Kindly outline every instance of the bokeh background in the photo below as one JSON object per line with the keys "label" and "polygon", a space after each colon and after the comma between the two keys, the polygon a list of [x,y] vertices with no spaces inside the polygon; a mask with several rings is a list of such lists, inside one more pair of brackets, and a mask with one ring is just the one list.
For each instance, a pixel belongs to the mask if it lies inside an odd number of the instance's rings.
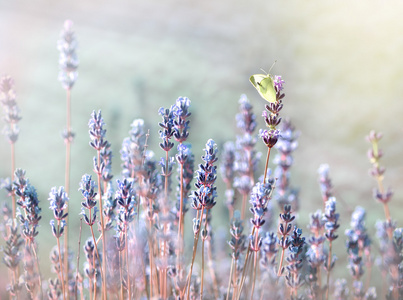
{"label": "bokeh background", "polygon": [[[401,58],[403,51],[403,3],[398,1],[242,1],[238,0],[204,1],[169,0],[161,1],[120,0],[116,1],[45,1],[0,0],[0,74],[9,74],[15,79],[18,102],[22,112],[21,131],[16,147],[18,167],[25,169],[31,182],[38,189],[44,217],[40,228],[41,244],[40,258],[46,271],[49,249],[56,243],[50,232],[47,196],[51,187],[64,185],[64,143],[60,135],[65,125],[65,92],[58,81],[58,54],[56,43],[65,19],[72,19],[79,43],[79,78],[72,91],[73,128],[76,138],[72,147],[71,206],[71,219],[78,219],[80,196],[77,190],[82,174],[92,172],[93,151],[88,144],[88,120],[92,111],[101,109],[107,126],[107,137],[114,151],[113,170],[117,176],[120,170],[119,150],[122,139],[127,136],[133,119],[144,118],[150,131],[150,149],[161,155],[158,145],[158,108],[171,106],[178,96],[187,96],[192,100],[191,140],[198,164],[205,143],[210,137],[220,145],[236,136],[235,116],[240,95],[245,93],[252,103],[262,129],[260,117],[264,103],[247,79],[251,75],[268,69],[277,60],[271,73],[282,75],[286,83],[283,116],[289,118],[301,133],[290,184],[300,188],[301,208],[298,221],[304,229],[310,212],[322,206],[317,178],[317,169],[321,163],[328,163],[343,220],[336,252],[341,261],[336,273],[348,276],[345,265],[344,229],[349,225],[350,212],[358,204],[368,209],[367,224],[372,232],[376,220],[383,217],[382,206],[373,200],[372,193],[375,183],[368,175],[369,164],[366,153],[368,146],[365,137],[372,128],[385,133],[380,145],[385,153],[383,163],[387,168],[385,183],[396,191],[391,204],[392,217],[402,226],[403,222],[401,215],[403,190],[401,185],[403,134],[402,119],[403,65]],[[10,176],[10,149],[5,137],[0,143],[0,177]],[[216,215],[227,215],[224,203],[224,189],[220,187]],[[0,291],[5,289],[2,279]],[[77,229],[77,222],[70,227]]]}

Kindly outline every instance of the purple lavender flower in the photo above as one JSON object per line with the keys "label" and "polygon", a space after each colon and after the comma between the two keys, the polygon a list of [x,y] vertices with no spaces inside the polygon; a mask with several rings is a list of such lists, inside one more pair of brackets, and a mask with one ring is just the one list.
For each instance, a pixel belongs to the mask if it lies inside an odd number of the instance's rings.
{"label": "purple lavender flower", "polygon": [[282,79],[282,76],[276,75],[275,75],[273,80],[274,86],[277,92],[278,92],[282,91],[284,87],[283,88],[283,84],[286,82]]}
{"label": "purple lavender flower", "polygon": [[162,141],[159,145],[164,151],[170,151],[174,145],[175,144],[169,141],[174,134],[175,133],[174,124],[174,115],[173,111],[174,107],[172,105],[170,109],[165,109],[161,107],[159,110],[159,114],[160,114],[163,120],[163,121],[159,123],[159,126],[163,129],[159,131],[160,138],[163,140]]}
{"label": "purple lavender flower", "polygon": [[186,97],[180,97],[176,100],[176,104],[172,107],[173,114],[175,115],[176,119],[174,119],[173,124],[174,128],[174,132],[173,137],[174,135],[175,140],[181,143],[185,141],[188,138],[189,134],[189,130],[190,128],[189,123],[190,121],[186,119],[192,114],[188,111],[190,104],[190,100]]}
{"label": "purple lavender flower", "polygon": [[17,268],[22,258],[22,253],[20,252],[20,248],[25,242],[21,239],[21,235],[18,232],[18,228],[17,223],[10,219],[6,222],[5,226],[8,230],[6,235],[4,236],[6,244],[3,249],[4,255],[3,262],[10,270],[15,271]]}
{"label": "purple lavender flower", "polygon": [[109,149],[110,145],[105,138],[106,130],[103,128],[105,124],[101,114],[101,110],[99,110],[97,114],[94,110],[92,113],[88,124],[89,128],[90,142],[90,146],[99,152],[99,162],[97,156],[94,156],[93,161],[94,171],[99,175],[103,176],[106,180],[110,180],[112,178],[110,172],[111,153]]}
{"label": "purple lavender flower", "polygon": [[231,212],[233,210],[235,198],[234,197],[234,191],[232,188],[235,175],[235,168],[234,170],[235,162],[235,146],[233,142],[226,142],[223,147],[221,158],[222,162],[220,166],[221,175],[223,180],[226,185],[226,193],[225,191],[226,199],[226,203]]}
{"label": "purple lavender flower", "polygon": [[276,199],[281,208],[286,204],[292,205],[293,211],[297,211],[299,207],[299,193],[298,189],[292,188],[290,185],[290,169],[293,163],[292,152],[297,148],[298,144],[297,138],[299,137],[299,134],[288,120],[282,123],[281,136],[275,146],[278,152],[273,161],[277,166],[274,173],[274,177],[277,178],[276,191]]}
{"label": "purple lavender flower", "polygon": [[[82,203],[81,201],[82,208],[81,215],[83,215],[85,223],[90,226],[91,226],[95,223],[97,216],[97,212],[98,210],[96,206],[97,202],[96,198],[97,194],[95,191],[95,183],[92,179],[91,175],[86,174],[82,176],[82,178],[79,190],[81,193],[83,197],[84,201]],[[86,212],[85,214],[85,209],[89,210],[91,215],[87,216]]]}
{"label": "purple lavender flower", "polygon": [[100,154],[100,158],[104,167],[102,171],[102,178],[104,182],[108,182],[113,178],[112,169],[112,156],[111,145],[108,141],[103,149],[101,149]]}
{"label": "purple lavender flower", "polygon": [[292,289],[292,294],[297,298],[297,290],[303,283],[301,277],[300,272],[302,268],[303,259],[301,258],[303,250],[305,243],[305,238],[300,236],[303,234],[301,229],[295,226],[292,234],[290,237],[289,255],[287,258],[288,266],[287,264],[286,270],[289,272],[286,276],[286,282],[288,286]]}
{"label": "purple lavender flower", "polygon": [[241,95],[239,102],[240,106],[239,107],[240,111],[241,112],[236,115],[237,126],[241,131],[243,134],[247,134],[252,135],[257,125],[255,113],[254,115],[253,111],[253,107],[250,103],[246,95]]}
{"label": "purple lavender flower", "polygon": [[90,144],[91,147],[98,151],[105,147],[108,141],[104,140],[106,134],[106,130],[102,127],[106,125],[105,124],[104,121],[102,117],[101,110],[99,110],[97,114],[95,111],[92,112],[91,117],[88,124],[89,128],[89,133],[91,141]]}
{"label": "purple lavender flower", "polygon": [[0,181],[0,189],[4,189],[7,193],[7,196],[10,198],[13,192],[13,183],[12,183],[10,178],[8,177],[6,178],[1,178]]}
{"label": "purple lavender flower", "polygon": [[325,230],[325,236],[329,243],[329,251],[327,259],[325,262],[325,268],[329,274],[332,269],[333,269],[335,262],[337,258],[335,255],[332,256],[331,246],[333,241],[339,236],[335,234],[340,225],[338,222],[340,216],[339,213],[336,213],[336,200],[334,197],[330,197],[328,201],[326,202],[325,211],[323,218]]}
{"label": "purple lavender flower", "polygon": [[143,166],[144,154],[146,139],[146,135],[144,131],[144,120],[140,119],[137,119],[132,122],[131,126],[131,130],[129,132],[129,136],[123,140],[122,146],[120,151],[122,163],[122,174],[125,178],[129,177],[136,178],[139,173],[142,172]]}
{"label": "purple lavender flower", "polygon": [[260,262],[261,266],[268,270],[273,269],[275,266],[275,262],[278,250],[277,245],[279,241],[275,232],[266,232],[265,236],[262,240],[261,253],[262,253]]}
{"label": "purple lavender flower", "polygon": [[178,163],[178,164],[183,165],[185,165],[184,164],[188,158],[189,155],[191,155],[190,148],[190,146],[189,145],[179,144],[177,147],[177,152],[176,156],[175,156]]}
{"label": "purple lavender flower", "polygon": [[319,176],[319,181],[322,197],[324,203],[326,203],[333,194],[332,188],[333,188],[329,174],[329,165],[327,164],[321,164],[318,170]]}
{"label": "purple lavender flower", "polygon": [[278,227],[278,231],[281,237],[279,241],[279,245],[284,249],[286,249],[289,247],[290,243],[288,236],[292,229],[292,227],[291,222],[296,218],[292,214],[290,205],[284,205],[284,207],[283,211],[279,216],[282,223],[280,223]]}
{"label": "purple lavender flower", "polygon": [[4,113],[3,117],[6,124],[3,130],[3,132],[7,137],[10,143],[14,143],[17,141],[19,133],[19,128],[18,123],[21,119],[20,110],[17,105],[16,100],[16,95],[14,89],[14,80],[9,76],[3,76],[0,80],[0,100],[3,105]]}
{"label": "purple lavender flower", "polygon": [[238,190],[241,195],[249,195],[249,194],[251,190],[251,184],[252,184],[251,180],[249,176],[244,175],[244,176],[239,177],[235,177],[233,186]]}
{"label": "purple lavender flower", "polygon": [[[178,152],[176,155],[176,159],[178,163],[178,173],[180,173],[180,166],[183,165],[183,212],[187,211],[186,205],[187,203],[187,198],[191,188],[191,182],[193,178],[194,168],[194,156],[191,151],[191,145],[179,144],[177,148]],[[175,214],[179,213],[180,209],[181,193],[180,188],[181,190],[180,181],[180,176],[177,177],[179,183],[177,187],[177,195],[176,210]]]}
{"label": "purple lavender flower", "polygon": [[79,62],[76,54],[77,44],[78,44],[73,29],[73,22],[70,20],[66,20],[64,23],[64,27],[60,34],[60,38],[57,43],[57,48],[60,52],[59,63],[60,68],[59,75],[59,80],[62,84],[63,88],[67,90],[71,89],[76,81],[78,75],[77,70]]}
{"label": "purple lavender flower", "polygon": [[84,273],[88,280],[89,289],[92,289],[94,282],[97,286],[101,281],[101,275],[98,256],[97,254],[101,255],[101,253],[97,253],[94,242],[92,238],[88,238],[90,239],[87,239],[83,247],[86,259],[86,261],[84,264]]}
{"label": "purple lavender flower", "polygon": [[258,228],[262,227],[265,222],[264,218],[265,212],[266,214],[268,204],[273,191],[274,185],[274,180],[270,179],[267,183],[263,183],[259,182],[253,187],[250,198],[250,202],[252,206],[250,210],[254,217],[250,220],[254,227]]}
{"label": "purple lavender flower", "polygon": [[[117,185],[117,188],[115,194],[115,199],[120,206],[131,212],[132,211],[137,200],[136,199],[136,192],[133,186],[133,181],[128,179],[123,179],[123,181],[118,180],[116,181]],[[130,218],[125,218],[128,219]]]}
{"label": "purple lavender flower", "polygon": [[31,184],[27,181],[25,186],[24,186],[23,190],[19,189],[17,194],[20,194],[20,198],[17,200],[17,204],[25,211],[23,215],[18,209],[17,217],[21,223],[22,229],[22,234],[29,243],[33,243],[34,239],[38,234],[37,228],[42,217],[40,215],[41,210],[39,206],[39,201],[36,190]]}
{"label": "purple lavender flower", "polygon": [[393,195],[393,191],[389,188],[388,190],[382,193],[377,189],[374,189],[373,194],[375,199],[380,202],[384,204],[388,203],[391,199]]}
{"label": "purple lavender flower", "polygon": [[337,279],[335,283],[335,287],[334,294],[335,300],[343,300],[348,299],[349,293],[348,285],[346,280],[344,278],[342,279]]}
{"label": "purple lavender flower", "polygon": [[259,135],[262,139],[265,144],[268,148],[273,148],[274,146],[277,142],[280,137],[280,131],[278,130],[273,129],[267,130],[262,130],[262,128],[259,132]]}
{"label": "purple lavender flower", "polygon": [[113,221],[115,220],[116,216],[115,211],[117,204],[117,199],[114,198],[114,191],[111,182],[108,182],[107,187],[107,189],[104,194],[103,198],[104,204],[103,211],[105,223],[105,230],[109,230],[112,229],[113,225]]}
{"label": "purple lavender flower", "polygon": [[324,222],[322,219],[322,213],[320,209],[314,213],[310,215],[310,223],[308,227],[311,233],[308,241],[309,245],[309,248],[306,254],[306,258],[308,263],[309,269],[308,267],[309,274],[306,276],[306,280],[309,285],[309,289],[308,294],[314,299],[318,297],[320,293],[322,288],[319,284],[318,280],[318,276],[320,273],[320,269],[326,258],[325,254],[323,252],[323,244],[326,238],[323,236]]}
{"label": "purple lavender flower", "polygon": [[171,191],[171,183],[172,181],[171,176],[175,162],[175,158],[173,157],[169,157],[167,162],[166,159],[161,157],[159,163],[161,167],[161,176],[166,177],[168,177],[168,185],[167,190],[170,191]]}
{"label": "purple lavender flower", "polygon": [[336,199],[332,196],[326,203],[325,212],[323,216],[323,221],[325,222],[326,238],[330,241],[336,240],[338,236],[335,233],[336,231],[339,227],[340,226],[338,222],[339,218],[339,213],[336,213]]}
{"label": "purple lavender flower", "polygon": [[232,250],[232,254],[231,255],[234,260],[238,264],[239,259],[241,254],[246,250],[246,248],[245,244],[246,238],[245,234],[243,234],[244,227],[243,226],[243,222],[240,217],[240,212],[235,210],[234,215],[234,216],[231,220],[231,226],[230,228],[231,240],[227,242]]}
{"label": "purple lavender flower", "polygon": [[136,193],[133,187],[133,181],[125,178],[123,181],[117,180],[117,189],[115,193],[115,201],[119,204],[118,213],[116,221],[117,224],[116,229],[116,235],[114,236],[116,245],[118,251],[123,251],[126,247],[127,238],[128,234],[128,228],[129,224],[133,221],[136,213],[135,209],[137,202],[136,197]]}
{"label": "purple lavender flower", "polygon": [[214,141],[211,139],[206,143],[205,154],[202,158],[205,164],[199,164],[199,169],[195,172],[197,173],[195,186],[197,190],[193,192],[190,197],[192,202],[192,206],[194,209],[201,210],[202,208],[209,209],[213,207],[216,204],[215,199],[217,195],[216,188],[214,184],[217,177],[216,172],[216,166],[213,165],[217,160],[217,147]]}
{"label": "purple lavender flower", "polygon": [[67,213],[64,212],[67,207],[68,198],[67,194],[64,190],[63,185],[57,189],[54,186],[49,194],[50,208],[53,212],[54,217],[58,223],[57,229],[54,220],[49,221],[52,228],[52,232],[55,237],[58,238],[63,234],[66,223],[64,219],[67,217]]}

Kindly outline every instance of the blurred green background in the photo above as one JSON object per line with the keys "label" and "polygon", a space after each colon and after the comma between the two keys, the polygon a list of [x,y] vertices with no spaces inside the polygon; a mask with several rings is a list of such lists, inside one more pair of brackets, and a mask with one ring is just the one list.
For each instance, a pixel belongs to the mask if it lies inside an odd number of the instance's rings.
{"label": "blurred green background", "polygon": [[[41,228],[41,260],[47,262],[49,249],[56,243],[50,232],[47,196],[51,187],[64,185],[64,163],[65,149],[61,134],[65,124],[65,93],[57,79],[59,54],[55,46],[65,19],[72,19],[79,44],[79,78],[72,91],[73,128],[76,138],[72,147],[71,206],[71,219],[78,219],[80,196],[77,190],[82,174],[92,172],[92,158],[94,151],[90,148],[87,123],[92,110],[101,109],[107,126],[107,137],[114,151],[113,170],[117,176],[120,170],[119,150],[122,139],[127,136],[133,118],[144,118],[150,131],[150,147],[158,156],[162,154],[158,147],[158,107],[170,107],[179,96],[187,96],[192,100],[191,140],[198,164],[206,141],[212,137],[220,146],[227,140],[234,140],[236,135],[235,116],[240,95],[245,93],[254,106],[261,128],[264,126],[260,117],[264,102],[248,81],[249,75],[266,70],[277,60],[272,73],[282,75],[286,83],[283,116],[289,118],[301,133],[290,184],[301,188],[301,210],[299,218],[304,230],[309,213],[322,206],[317,179],[317,169],[321,163],[328,163],[343,219],[336,254],[342,257],[345,252],[343,229],[349,226],[349,213],[357,204],[369,209],[367,224],[372,232],[375,220],[383,217],[382,207],[372,199],[372,192],[375,182],[368,175],[369,164],[366,155],[368,145],[364,138],[372,128],[385,133],[380,146],[386,151],[383,163],[387,168],[385,184],[394,188],[395,194],[391,204],[392,217],[402,226],[401,210],[403,193],[401,186],[402,161],[403,63],[399,60],[403,52],[403,3],[398,1],[241,1],[237,0],[205,1],[166,0],[162,1],[79,1],[39,1],[0,0],[0,74],[9,74],[15,79],[18,102],[22,112],[21,131],[16,147],[17,166],[26,170],[32,184],[38,189],[44,217]],[[4,137],[0,147],[0,177],[10,176],[9,145]],[[224,205],[224,190],[220,187],[217,214],[227,214]],[[342,261],[337,272],[345,275],[345,265]],[[70,226],[76,229],[78,221]],[[259,142],[259,150],[265,150]],[[5,290],[3,281],[0,290]]]}

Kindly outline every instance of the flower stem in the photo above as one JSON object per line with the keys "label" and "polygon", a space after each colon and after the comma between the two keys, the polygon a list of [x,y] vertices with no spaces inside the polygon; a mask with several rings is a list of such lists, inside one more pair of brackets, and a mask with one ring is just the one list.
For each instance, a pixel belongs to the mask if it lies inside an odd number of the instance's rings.
{"label": "flower stem", "polygon": [[326,296],[326,300],[330,299],[329,298],[329,292],[330,288],[329,287],[330,275],[332,259],[332,241],[329,241],[329,249],[328,258],[327,275],[327,279]]}
{"label": "flower stem", "polygon": [[[239,300],[240,298],[240,297],[244,283],[246,279],[246,271],[248,264],[250,253],[250,245],[247,250],[247,252],[245,258],[245,262],[243,268],[243,270],[241,278],[241,283],[239,289],[238,295],[236,299]],[[255,235],[254,234],[256,227],[253,227],[251,235]]]}
{"label": "flower stem", "polygon": [[[229,300],[230,289],[232,284],[233,284],[233,277],[232,279],[233,275],[234,263],[234,258],[232,257],[230,270],[229,279],[228,285],[227,292],[226,300]],[[233,291],[233,295],[234,297],[235,290]]]}
{"label": "flower stem", "polygon": [[[65,290],[65,286],[63,270],[62,257],[60,243],[60,239],[61,238],[57,237],[57,242],[58,252],[59,258],[60,272],[62,287],[62,292],[63,298],[64,300],[66,299]],[[60,220],[57,221],[58,225],[58,232],[60,232]]]}
{"label": "flower stem", "polygon": [[178,239],[178,250],[177,265],[178,275],[180,276],[181,272],[181,268],[182,268],[180,260],[181,256],[182,256],[183,250],[184,244],[183,246],[184,241],[182,228],[183,226],[183,219],[184,215],[183,210],[183,197],[184,199],[183,190],[183,164],[181,164],[180,167],[180,209],[179,213],[178,230],[177,241]]}
{"label": "flower stem", "polygon": [[[189,300],[190,294],[191,277],[192,275],[193,267],[196,254],[197,246],[201,230],[199,229],[194,240],[193,250],[192,259],[191,265],[187,280],[187,285],[186,283],[187,289],[187,300]],[[204,211],[204,207],[203,207],[200,214],[199,219],[199,224],[201,224]],[[199,214],[199,211],[198,212]]]}
{"label": "flower stem", "polygon": [[253,297],[255,285],[256,276],[257,262],[258,251],[257,250],[258,244],[259,228],[256,229],[255,241],[254,248],[255,248],[254,255],[253,275],[252,287],[251,294],[251,299],[253,299]]}
{"label": "flower stem", "polygon": [[244,193],[242,195],[242,202],[241,215],[241,219],[244,220],[245,218],[246,205],[247,201],[247,195],[248,194]]}
{"label": "flower stem", "polygon": [[[65,169],[65,190],[67,194],[69,194],[70,182],[70,168],[71,164],[70,160],[71,156],[71,142],[70,138],[71,130],[71,90],[67,88],[66,93],[66,120],[67,124],[65,141],[66,145]],[[65,253],[64,260],[64,266],[66,274],[65,276],[68,283],[68,275],[69,271],[68,264],[68,252],[69,226],[66,226],[64,234],[64,249]],[[68,208],[67,206],[66,211],[66,223],[69,224],[68,219],[69,219]],[[67,289],[67,299],[69,299],[69,289]]]}
{"label": "flower stem", "polygon": [[[103,274],[103,267],[101,263],[100,257],[97,246],[97,241],[94,234],[93,227],[94,226],[90,225],[90,229],[91,233],[94,243],[94,245],[97,257],[101,271],[101,274]],[[94,280],[95,281],[94,286],[94,292],[96,296],[96,276]],[[89,211],[90,219],[90,223],[92,223],[91,220],[92,216],[91,212],[91,208]],[[93,266],[95,269],[95,257],[93,257]],[[102,279],[102,283],[104,280],[103,275],[102,277],[101,275]],[[95,296],[94,297],[95,299]]]}
{"label": "flower stem", "polygon": [[280,261],[280,262],[277,274],[278,277],[282,275],[281,274],[282,266],[284,258],[285,248],[282,248],[281,256]]}
{"label": "flower stem", "polygon": [[200,295],[200,299],[203,299],[203,294],[204,278],[204,251],[205,253],[204,248],[204,244],[205,240],[202,236],[202,250],[201,248],[202,254],[202,261],[201,278],[201,282]]}
{"label": "flower stem", "polygon": [[[124,228],[125,234],[125,249],[126,259],[127,275],[127,279],[128,295],[128,299],[131,299],[131,285],[129,267],[129,254],[128,239],[127,224],[125,224],[125,230]],[[127,211],[127,208],[126,209]]]}
{"label": "flower stem", "polygon": [[82,218],[80,218],[80,222],[79,237],[78,242],[77,259],[76,268],[75,285],[75,299],[77,300],[78,296],[77,295],[78,291],[78,287],[79,271],[79,264],[80,256],[81,246],[81,242],[82,224]]}
{"label": "flower stem", "polygon": [[[15,179],[15,173],[14,175],[15,169],[15,146],[14,142],[11,142],[11,182],[13,183]],[[16,198],[14,190],[13,189],[11,193],[12,201],[12,216],[14,220],[16,217]]]}
{"label": "flower stem", "polygon": [[263,184],[265,183],[267,175],[268,165],[270,155],[271,149],[272,148],[268,147],[267,157],[266,160],[264,173]]}
{"label": "flower stem", "polygon": [[[99,202],[99,207],[101,219],[101,225],[102,241],[103,245],[102,252],[103,256],[102,259],[102,263],[101,270],[103,279],[102,280],[102,287],[103,299],[107,299],[106,279],[106,239],[104,222],[103,211],[102,195],[101,178],[101,174],[98,170],[97,173],[98,188]],[[97,150],[97,164],[98,164],[97,168],[99,171],[100,165],[100,150]]]}

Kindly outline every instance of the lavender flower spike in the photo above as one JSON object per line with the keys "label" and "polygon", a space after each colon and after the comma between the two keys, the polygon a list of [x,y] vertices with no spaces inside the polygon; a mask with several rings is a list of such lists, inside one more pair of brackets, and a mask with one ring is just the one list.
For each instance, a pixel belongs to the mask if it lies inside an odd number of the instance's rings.
{"label": "lavender flower spike", "polygon": [[73,30],[72,28],[74,23],[70,20],[65,20],[64,27],[60,34],[60,38],[57,43],[57,48],[60,52],[59,63],[60,69],[58,78],[62,85],[65,90],[70,90],[75,83],[78,75],[77,70],[79,62],[77,56],[76,52],[77,46],[77,41]]}
{"label": "lavender flower spike", "polygon": [[67,203],[69,199],[68,198],[63,186],[61,186],[57,191],[56,186],[52,188],[50,193],[49,193],[50,209],[53,211],[54,217],[60,223],[60,227],[56,229],[54,220],[49,221],[52,228],[52,232],[55,237],[58,238],[63,234],[66,223],[64,219],[67,217],[67,213],[63,212],[67,209]]}
{"label": "lavender flower spike", "polygon": [[14,80],[9,76],[3,76],[0,80],[0,100],[3,106],[4,112],[3,117],[6,124],[5,129],[4,127],[3,132],[8,138],[10,143],[14,143],[17,141],[19,133],[19,128],[18,123],[21,119],[19,107],[17,106],[16,99],[16,95],[14,89]]}

